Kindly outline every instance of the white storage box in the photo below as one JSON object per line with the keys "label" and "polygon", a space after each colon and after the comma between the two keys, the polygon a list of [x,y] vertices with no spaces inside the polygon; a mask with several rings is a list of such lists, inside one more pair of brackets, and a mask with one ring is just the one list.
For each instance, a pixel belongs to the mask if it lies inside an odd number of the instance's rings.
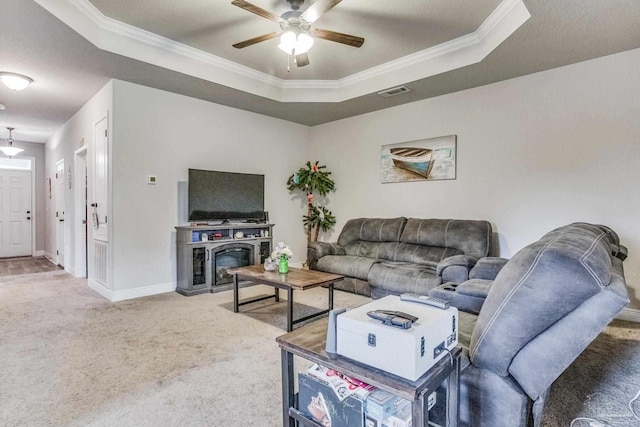
{"label": "white storage box", "polygon": [[[410,380],[415,381],[431,368],[436,362],[447,355],[447,351],[452,349],[458,344],[458,310],[453,307],[444,310],[423,304],[403,301],[397,296],[388,296],[340,314],[337,318],[337,330],[336,335],[337,353],[341,355]],[[418,318],[409,329],[403,329],[385,324],[368,316],[367,312],[376,310],[388,310],[404,312]]]}

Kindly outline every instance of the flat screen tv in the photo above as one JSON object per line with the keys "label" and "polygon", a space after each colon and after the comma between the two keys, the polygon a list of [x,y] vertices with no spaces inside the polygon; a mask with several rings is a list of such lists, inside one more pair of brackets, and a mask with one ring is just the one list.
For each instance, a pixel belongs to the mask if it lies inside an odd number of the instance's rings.
{"label": "flat screen tv", "polygon": [[188,184],[188,216],[190,221],[212,222],[216,221],[241,222],[261,222],[265,220],[264,207],[264,175],[225,172],[193,169],[189,169]]}

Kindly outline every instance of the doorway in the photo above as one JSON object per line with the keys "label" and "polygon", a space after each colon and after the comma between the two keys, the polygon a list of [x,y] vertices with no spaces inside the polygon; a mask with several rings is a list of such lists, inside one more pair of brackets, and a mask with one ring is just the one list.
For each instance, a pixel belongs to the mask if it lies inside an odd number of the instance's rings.
{"label": "doorway", "polygon": [[60,267],[64,267],[65,261],[65,211],[65,173],[64,160],[61,160],[56,163],[56,183],[55,187],[56,191],[56,215],[55,219],[56,223],[56,252],[57,260],[56,262]]}
{"label": "doorway", "polygon": [[76,266],[75,277],[88,277],[88,220],[87,165],[87,147],[85,146],[75,151],[74,164],[75,202],[74,230],[75,228],[75,264]]}
{"label": "doorway", "polygon": [[32,170],[16,170],[0,169],[0,258],[28,256],[32,256],[32,220],[34,216],[32,210]]}

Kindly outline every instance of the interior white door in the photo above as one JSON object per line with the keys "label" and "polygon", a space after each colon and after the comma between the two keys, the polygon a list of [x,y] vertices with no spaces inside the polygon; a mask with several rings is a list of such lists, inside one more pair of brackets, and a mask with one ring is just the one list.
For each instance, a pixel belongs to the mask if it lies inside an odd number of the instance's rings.
{"label": "interior white door", "polygon": [[64,250],[65,244],[65,183],[64,162],[61,161],[56,164],[56,216],[55,220],[56,222],[56,244],[57,264],[64,267],[64,260],[65,252]]}
{"label": "interior white door", "polygon": [[96,123],[94,130],[94,163],[92,217],[95,238],[104,241],[108,241],[108,182],[108,146],[109,142],[108,137],[108,118],[106,117]]}
{"label": "interior white door", "polygon": [[30,171],[16,171],[0,170],[0,257],[32,256],[32,228],[31,221],[33,217],[32,212],[32,177]]}

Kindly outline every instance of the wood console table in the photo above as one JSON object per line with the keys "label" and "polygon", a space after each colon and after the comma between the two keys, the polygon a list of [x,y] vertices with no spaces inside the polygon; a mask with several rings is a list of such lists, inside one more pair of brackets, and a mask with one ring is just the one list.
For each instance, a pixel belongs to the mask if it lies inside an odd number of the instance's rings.
{"label": "wood console table", "polygon": [[447,426],[454,427],[458,425],[459,398],[460,348],[456,347],[451,353],[451,360],[447,355],[416,381],[411,381],[341,356],[331,359],[325,351],[327,319],[323,319],[276,338],[281,350],[283,421],[283,427],[295,427],[297,422],[306,426],[323,427],[313,421],[308,419],[295,407],[294,374],[294,356],[298,356],[353,377],[403,398],[412,401],[412,426],[417,427],[427,427],[429,423],[429,414],[427,408],[427,397],[446,380],[446,406]]}

